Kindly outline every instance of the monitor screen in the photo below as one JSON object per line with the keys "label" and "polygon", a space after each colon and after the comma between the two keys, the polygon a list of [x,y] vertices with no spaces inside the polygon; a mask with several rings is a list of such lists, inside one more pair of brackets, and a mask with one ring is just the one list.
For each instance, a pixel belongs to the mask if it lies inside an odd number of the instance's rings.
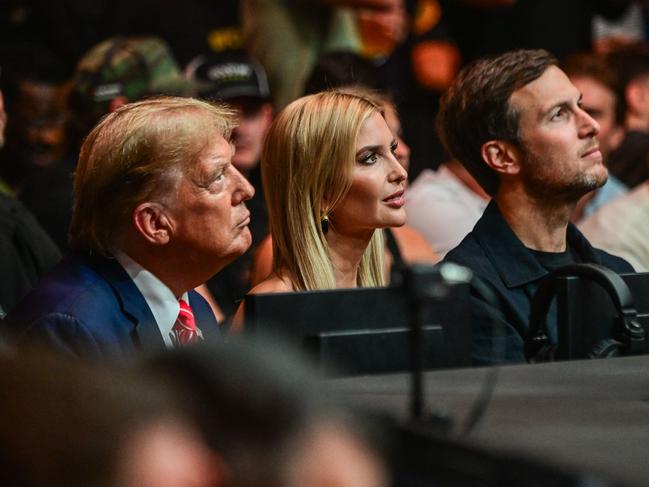
{"label": "monitor screen", "polygon": [[[411,368],[411,328],[413,317],[413,303],[404,285],[384,288],[369,288],[247,295],[245,302],[245,328],[247,332],[276,334],[309,350],[322,366],[333,365],[340,375],[406,371]],[[423,367],[427,369],[467,366],[471,364],[471,335],[469,297],[469,284],[452,285],[441,295],[427,301],[421,305],[421,332],[424,361]]]}

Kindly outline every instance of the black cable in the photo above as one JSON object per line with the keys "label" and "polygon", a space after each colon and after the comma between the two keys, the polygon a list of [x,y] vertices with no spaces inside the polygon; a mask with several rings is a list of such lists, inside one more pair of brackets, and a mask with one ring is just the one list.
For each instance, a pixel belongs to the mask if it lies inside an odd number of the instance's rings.
{"label": "black cable", "polygon": [[[459,434],[466,437],[472,433],[483,419],[490,404],[498,380],[500,368],[499,366],[493,366],[487,370],[483,381],[481,389],[468,414],[464,423],[464,428]],[[496,295],[489,286],[482,281],[479,277],[474,275],[471,280],[471,285],[476,294],[488,305],[487,309],[494,324],[499,320],[494,311],[498,306],[498,301]],[[505,337],[504,329],[499,326],[494,326],[494,339],[492,342],[492,356],[496,356],[499,351],[496,344],[501,343],[499,339]]]}
{"label": "black cable", "polygon": [[[422,279],[427,273],[425,266],[413,266],[404,270],[405,277],[403,283],[407,289],[411,305],[415,308],[413,315],[413,346],[411,352],[413,356],[413,363],[411,393],[411,419],[415,422],[421,422],[425,420],[422,414],[423,410],[424,388],[422,377],[421,320],[425,301],[437,299],[446,293],[440,290],[458,285],[470,283],[473,291],[484,301],[488,304],[488,312],[495,323],[498,321],[494,311],[498,305],[497,296],[479,277],[473,275],[469,269],[452,263],[443,263],[435,266],[435,279]],[[499,367],[495,366],[487,371],[481,389],[468,414],[461,435],[467,436],[474,430],[483,418],[491,401],[498,377]],[[499,327],[495,327],[501,335],[493,340],[492,355],[500,352],[497,348],[498,338],[504,337],[504,331]],[[422,285],[428,289],[421,289]]]}

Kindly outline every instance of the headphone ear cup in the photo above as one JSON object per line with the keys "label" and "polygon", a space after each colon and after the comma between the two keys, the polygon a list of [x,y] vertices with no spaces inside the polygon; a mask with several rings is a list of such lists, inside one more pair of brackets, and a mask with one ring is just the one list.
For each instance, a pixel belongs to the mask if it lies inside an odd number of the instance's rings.
{"label": "headphone ear cup", "polygon": [[607,293],[611,299],[618,313],[612,332],[612,336],[601,341],[592,349],[588,356],[595,357],[606,357],[620,355],[632,355],[646,353],[646,334],[644,328],[636,319],[637,315],[631,291],[623,279],[612,270],[597,264],[572,264],[554,270],[542,279],[532,300],[530,313],[529,332],[525,347],[528,361],[540,361],[534,354],[534,350],[542,351],[544,347],[549,348],[561,358],[583,358],[583,351],[579,351],[579,357],[573,356],[568,348],[562,349],[562,345],[553,345],[548,338],[549,333],[547,327],[546,318],[552,295],[556,293],[556,288],[552,284],[557,277],[565,277],[572,276],[590,280],[600,285]]}
{"label": "headphone ear cup", "polygon": [[638,321],[635,317],[627,317],[625,318],[621,318],[621,326],[617,327],[619,337],[624,346],[624,355],[634,355],[646,353],[645,329]]}
{"label": "headphone ear cup", "polygon": [[525,354],[530,363],[535,363],[546,362],[554,360],[554,353],[555,349],[548,335],[540,329],[536,334],[530,337],[525,341],[524,348]]}
{"label": "headphone ear cup", "polygon": [[610,338],[602,340],[588,353],[588,357],[593,359],[608,358],[616,357],[622,355],[622,350],[624,346],[622,343],[616,340]]}

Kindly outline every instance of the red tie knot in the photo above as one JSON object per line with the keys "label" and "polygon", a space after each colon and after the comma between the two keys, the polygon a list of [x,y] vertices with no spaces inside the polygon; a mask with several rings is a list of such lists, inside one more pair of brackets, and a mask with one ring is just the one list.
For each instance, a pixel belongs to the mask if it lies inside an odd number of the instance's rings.
{"label": "red tie knot", "polygon": [[195,343],[198,339],[198,333],[193,312],[188,303],[184,300],[180,298],[179,302],[180,308],[178,317],[172,329],[179,345],[182,346]]}

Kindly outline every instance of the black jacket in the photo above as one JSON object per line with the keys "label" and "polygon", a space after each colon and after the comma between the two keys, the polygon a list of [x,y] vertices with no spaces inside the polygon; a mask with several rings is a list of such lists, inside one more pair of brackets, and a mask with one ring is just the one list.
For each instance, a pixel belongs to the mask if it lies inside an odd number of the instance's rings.
{"label": "black jacket", "polygon": [[[548,272],[537,260],[533,253],[524,246],[505,221],[496,203],[492,201],[474,228],[457,247],[448,253],[444,259],[470,268],[476,277],[491,288],[497,297],[498,307],[494,308],[475,293],[472,298],[473,360],[475,364],[512,363],[525,361],[523,346],[528,327],[531,301],[540,281]],[[579,258],[580,262],[600,264],[618,273],[633,272],[632,266],[622,259],[592,247],[587,240],[574,225],[568,224],[567,241],[569,246]],[[548,319],[548,328],[551,336],[556,336],[556,320],[550,315]]]}

